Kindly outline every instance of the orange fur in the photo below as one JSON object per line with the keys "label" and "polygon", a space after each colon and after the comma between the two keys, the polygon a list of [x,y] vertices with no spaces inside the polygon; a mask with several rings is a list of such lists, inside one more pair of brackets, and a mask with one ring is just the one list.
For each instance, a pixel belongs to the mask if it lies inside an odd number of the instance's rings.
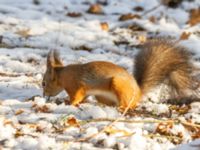
{"label": "orange fur", "polygon": [[[47,70],[44,76],[43,82],[45,83],[44,90],[44,95],[49,96],[54,96],[63,90],[67,91],[72,105],[77,105],[83,101],[88,95],[92,95],[96,96],[97,100],[108,105],[117,105],[122,109],[126,108],[131,100],[134,99],[132,103],[130,108],[134,108],[141,98],[140,89],[132,75],[129,74],[126,70],[121,67],[109,62],[99,61],[90,62],[85,64],[79,64],[64,66],[58,57],[58,54],[55,55],[55,52],[51,52],[48,57],[47,66]],[[56,90],[56,92],[53,91]]]}
{"label": "orange fur", "polygon": [[64,66],[56,51],[51,51],[48,56],[47,61],[47,69],[43,79],[43,83],[44,95],[49,96],[54,96],[63,90],[67,91],[72,105],[77,105],[83,101],[89,95],[94,95],[98,101],[110,105],[116,105],[123,109],[127,108],[130,102],[130,108],[134,109],[137,105],[143,95],[150,91],[154,87],[162,83],[168,83],[169,87],[175,92],[175,96],[183,97],[187,96],[188,91],[193,91],[198,97],[199,81],[191,75],[195,67],[190,62],[190,55],[187,49],[177,45],[173,42],[163,39],[155,39],[157,40],[148,41],[143,45],[143,49],[135,56],[135,70],[134,74],[135,78],[131,75],[123,68],[112,63],[103,61],[96,61],[83,64],[77,64]]}

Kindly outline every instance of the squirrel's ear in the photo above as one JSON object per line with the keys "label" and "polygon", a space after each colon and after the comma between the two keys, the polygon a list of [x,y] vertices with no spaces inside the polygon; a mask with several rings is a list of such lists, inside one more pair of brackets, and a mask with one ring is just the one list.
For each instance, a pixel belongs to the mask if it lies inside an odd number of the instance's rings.
{"label": "squirrel's ear", "polygon": [[59,52],[55,50],[53,51],[54,53],[54,60],[55,66],[63,66],[63,63],[60,58],[59,53]]}
{"label": "squirrel's ear", "polygon": [[53,79],[54,79],[55,75],[54,68],[55,64],[54,66],[55,62],[54,57],[54,52],[52,50],[48,53],[47,60],[47,71],[49,76],[50,74],[50,78]]}
{"label": "squirrel's ear", "polygon": [[53,67],[55,63],[54,58],[53,54],[54,56],[54,54],[52,50],[48,53],[47,60],[47,69],[49,69]]}
{"label": "squirrel's ear", "polygon": [[48,53],[47,62],[47,68],[51,68],[57,66],[63,66],[63,64],[59,56],[59,55],[58,51],[54,50],[52,50]]}

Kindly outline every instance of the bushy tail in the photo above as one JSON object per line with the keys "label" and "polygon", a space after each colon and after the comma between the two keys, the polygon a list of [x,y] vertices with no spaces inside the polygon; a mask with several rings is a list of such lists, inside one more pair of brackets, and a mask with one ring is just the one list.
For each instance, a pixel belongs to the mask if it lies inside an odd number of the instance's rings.
{"label": "bushy tail", "polygon": [[190,63],[191,58],[191,54],[189,53],[187,49],[177,45],[177,43],[168,40],[162,39],[156,39],[148,41],[143,45],[143,46],[142,50],[136,55],[135,60],[135,67],[134,74],[137,81],[142,90],[144,94],[152,88],[160,84],[161,83],[168,83],[169,86],[179,95],[185,94],[185,91],[190,90],[195,91],[197,90],[199,86],[198,82],[192,75],[192,71],[194,70],[194,66]]}

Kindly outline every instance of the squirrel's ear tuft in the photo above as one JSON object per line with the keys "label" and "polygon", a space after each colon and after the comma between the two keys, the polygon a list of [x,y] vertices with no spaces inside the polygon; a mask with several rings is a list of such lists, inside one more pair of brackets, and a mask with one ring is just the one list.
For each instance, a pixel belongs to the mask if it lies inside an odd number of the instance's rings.
{"label": "squirrel's ear tuft", "polygon": [[58,51],[54,50],[52,50],[48,53],[47,62],[47,68],[51,68],[57,66],[63,66],[63,64],[59,56],[59,55]]}
{"label": "squirrel's ear tuft", "polygon": [[63,66],[63,64],[60,58],[59,53],[57,50],[52,51],[54,52],[54,61],[56,66]]}
{"label": "squirrel's ear tuft", "polygon": [[55,63],[54,59],[54,55],[53,57],[54,53],[52,49],[48,54],[47,59],[47,68],[52,68],[53,67]]}

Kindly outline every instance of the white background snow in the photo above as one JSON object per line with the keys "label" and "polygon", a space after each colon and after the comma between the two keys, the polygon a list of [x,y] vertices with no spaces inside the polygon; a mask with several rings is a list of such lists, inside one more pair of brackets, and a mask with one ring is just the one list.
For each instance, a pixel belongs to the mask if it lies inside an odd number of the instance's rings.
{"label": "white background snow", "polygon": [[[103,60],[115,63],[125,68],[132,74],[134,55],[139,49],[137,46],[138,42],[137,35],[158,36],[165,36],[178,39],[183,32],[191,32],[189,38],[179,43],[185,46],[194,53],[193,62],[200,67],[199,62],[200,54],[199,50],[200,46],[200,23],[192,26],[187,23],[190,18],[190,10],[200,8],[200,0],[183,1],[176,9],[160,4],[160,0],[45,0],[0,0],[0,100],[0,149],[14,149],[16,150],[27,149],[31,150],[36,149],[46,150],[47,149],[68,149],[76,150],[80,149],[89,150],[107,149],[128,150],[155,150],[159,149],[166,150],[170,149],[177,150],[200,150],[200,140],[198,140],[198,133],[200,138],[200,128],[187,127],[181,121],[190,121],[191,123],[200,124],[200,102],[194,102],[188,106],[173,106],[169,104],[163,103],[159,95],[159,89],[149,94],[150,99],[145,99],[140,105],[135,112],[122,118],[122,121],[115,123],[111,129],[105,132],[99,134],[93,138],[84,142],[80,142],[74,141],[80,138],[87,137],[98,132],[111,121],[107,119],[113,120],[121,116],[116,107],[111,107],[98,104],[92,97],[78,108],[65,104],[65,100],[68,95],[64,92],[48,102],[42,96],[42,89],[41,85],[42,77],[46,67],[46,57],[49,50],[56,49],[60,51],[61,57],[65,64],[78,63],[83,63],[96,60]],[[91,4],[99,3],[102,8],[102,14],[91,14],[87,12]],[[139,19],[133,19],[125,21],[119,21],[120,15],[128,13],[137,14],[143,17]],[[130,26],[136,24],[144,29],[138,33],[128,28]],[[105,31],[100,27],[103,22],[107,23],[109,27],[109,31]],[[167,130],[169,123],[165,124],[167,120],[179,120],[180,122],[175,122]],[[66,14],[75,12],[82,15],[78,17],[72,17]],[[163,133],[157,129],[163,125],[167,132]],[[144,9],[137,12],[134,8],[139,6]],[[149,18],[155,16],[156,21],[152,22]],[[105,121],[100,121],[103,117]],[[193,138],[195,133],[197,138]],[[125,122],[128,120],[133,122]]]}

